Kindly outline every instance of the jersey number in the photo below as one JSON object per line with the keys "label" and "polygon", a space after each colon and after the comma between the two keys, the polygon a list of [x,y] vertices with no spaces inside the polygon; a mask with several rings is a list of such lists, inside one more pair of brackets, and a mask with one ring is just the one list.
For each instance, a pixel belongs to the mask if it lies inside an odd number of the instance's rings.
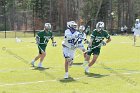
{"label": "jersey number", "polygon": [[72,40],[68,40],[68,43],[74,44],[75,39],[70,39]]}

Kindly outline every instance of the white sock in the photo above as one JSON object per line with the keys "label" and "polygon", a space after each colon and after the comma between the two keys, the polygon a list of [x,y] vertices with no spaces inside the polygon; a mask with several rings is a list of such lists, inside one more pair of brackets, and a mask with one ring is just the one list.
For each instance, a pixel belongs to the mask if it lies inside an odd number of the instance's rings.
{"label": "white sock", "polygon": [[38,67],[42,67],[42,63],[41,61],[38,65]]}
{"label": "white sock", "polygon": [[32,62],[33,63],[36,61],[33,59]]}
{"label": "white sock", "polygon": [[89,69],[91,67],[87,66],[86,65],[86,69]]}
{"label": "white sock", "polygon": [[64,73],[68,75],[68,72]]}

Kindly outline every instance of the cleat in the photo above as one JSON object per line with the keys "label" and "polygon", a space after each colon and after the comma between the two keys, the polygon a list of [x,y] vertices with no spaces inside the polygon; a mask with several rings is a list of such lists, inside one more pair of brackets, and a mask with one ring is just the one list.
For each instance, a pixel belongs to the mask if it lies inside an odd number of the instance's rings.
{"label": "cleat", "polygon": [[42,64],[39,63],[38,66],[38,68],[43,68]]}
{"label": "cleat", "polygon": [[64,79],[68,79],[69,75],[68,77],[68,73],[67,72],[64,76]]}
{"label": "cleat", "polygon": [[31,64],[34,68],[35,67],[34,62],[32,60]]}
{"label": "cleat", "polygon": [[87,66],[85,69],[85,73],[89,73],[89,68]]}

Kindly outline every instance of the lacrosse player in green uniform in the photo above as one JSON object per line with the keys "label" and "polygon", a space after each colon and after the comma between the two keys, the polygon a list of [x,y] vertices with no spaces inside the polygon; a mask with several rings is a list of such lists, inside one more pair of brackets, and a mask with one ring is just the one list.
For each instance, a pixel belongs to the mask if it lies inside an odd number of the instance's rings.
{"label": "lacrosse player in green uniform", "polygon": [[36,43],[38,47],[39,52],[38,56],[37,56],[32,60],[31,65],[34,67],[35,60],[36,62],[39,58],[40,60],[40,61],[38,65],[38,67],[42,67],[42,63],[46,55],[45,49],[46,49],[47,44],[49,41],[50,38],[52,41],[52,46],[56,46],[56,42],[54,42],[54,38],[51,30],[51,24],[49,23],[45,23],[44,28],[44,30],[37,33],[36,38]]}
{"label": "lacrosse player in green uniform", "polygon": [[[104,30],[104,22],[98,22],[96,25],[96,29],[94,30],[93,31],[91,35],[90,41],[88,47],[87,54],[85,59],[85,63],[84,61],[83,65],[86,66],[85,69],[85,73],[89,73],[89,68],[94,64],[98,57],[100,53],[101,46],[105,46],[107,42],[108,44],[111,40],[110,35],[106,32],[108,31]],[[93,54],[93,58],[92,58],[91,62],[89,62],[91,54]],[[107,40],[106,42],[102,41],[104,40],[105,37]],[[88,64],[88,66],[85,65]]]}

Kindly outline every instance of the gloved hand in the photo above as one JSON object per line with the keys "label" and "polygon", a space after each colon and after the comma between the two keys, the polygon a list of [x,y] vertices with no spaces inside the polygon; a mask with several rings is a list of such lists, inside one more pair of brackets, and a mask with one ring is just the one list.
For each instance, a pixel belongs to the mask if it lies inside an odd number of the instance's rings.
{"label": "gloved hand", "polygon": [[87,51],[91,51],[92,47],[91,49],[91,46],[88,46],[87,49]]}
{"label": "gloved hand", "polygon": [[106,42],[102,41],[101,43],[102,45],[100,46],[106,46]]}

